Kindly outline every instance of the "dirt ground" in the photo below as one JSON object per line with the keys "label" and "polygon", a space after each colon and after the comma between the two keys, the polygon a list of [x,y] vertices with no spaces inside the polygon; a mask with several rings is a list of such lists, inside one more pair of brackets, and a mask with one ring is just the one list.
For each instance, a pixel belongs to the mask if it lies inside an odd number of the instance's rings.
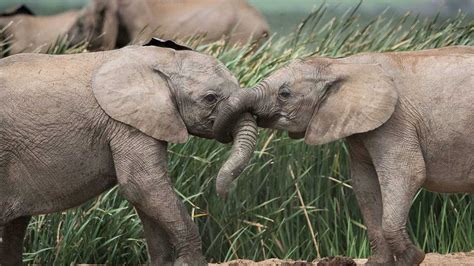
{"label": "dirt ground", "polygon": [[[474,265],[474,250],[470,252],[464,252],[448,254],[442,254],[432,253],[426,254],[425,259],[421,265]],[[211,266],[238,266],[242,265],[249,266],[271,265],[294,266],[307,266],[318,265],[318,261],[309,262],[303,261],[295,261],[287,260],[287,261],[276,259],[271,259],[259,262],[253,262],[255,261],[241,259],[220,264],[208,264]],[[338,262],[330,264],[319,264],[322,265],[354,265],[351,261],[344,258],[338,258]],[[363,265],[366,261],[366,259],[353,259],[356,265]]]}

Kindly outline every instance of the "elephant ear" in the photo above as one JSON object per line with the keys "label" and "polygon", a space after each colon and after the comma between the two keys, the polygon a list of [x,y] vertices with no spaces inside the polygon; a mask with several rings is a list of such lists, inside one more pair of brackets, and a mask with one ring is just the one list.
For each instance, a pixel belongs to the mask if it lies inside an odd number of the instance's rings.
{"label": "elephant ear", "polygon": [[387,121],[391,116],[395,109],[398,99],[398,92],[391,78],[387,76],[379,65],[371,64],[358,64],[336,63],[328,65],[330,73],[334,73],[332,84],[328,86],[327,90],[324,97],[316,108],[306,131],[305,140],[306,144],[318,145],[327,143],[333,141],[358,133],[366,132],[377,128]]}
{"label": "elephant ear", "polygon": [[23,14],[24,15],[30,15],[34,16],[35,15],[30,8],[23,4],[18,4],[20,5],[16,5],[8,9],[3,12],[0,12],[0,16],[6,17],[7,16],[11,16]]}
{"label": "elephant ear", "polygon": [[156,139],[176,143],[185,143],[188,137],[188,132],[176,106],[172,95],[171,88],[172,85],[164,73],[160,71],[158,62],[152,62],[153,53],[146,53],[141,54],[133,53],[133,48],[128,48],[118,51],[122,54],[117,58],[113,59],[100,66],[93,76],[92,83],[92,88],[96,99],[101,107],[108,115],[114,119],[131,126]]}
{"label": "elephant ear", "polygon": [[155,38],[151,38],[149,42],[143,45],[146,46],[153,46],[165,48],[170,48],[178,51],[182,50],[186,51],[193,51],[193,49],[189,47],[179,44],[171,40],[167,40],[161,39],[154,37]]}

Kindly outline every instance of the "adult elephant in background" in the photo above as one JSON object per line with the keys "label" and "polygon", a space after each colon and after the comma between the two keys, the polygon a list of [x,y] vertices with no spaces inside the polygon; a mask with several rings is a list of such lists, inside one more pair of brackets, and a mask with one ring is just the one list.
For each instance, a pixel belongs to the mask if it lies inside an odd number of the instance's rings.
{"label": "adult elephant in background", "polygon": [[135,43],[141,43],[152,37],[157,37],[167,39],[177,38],[182,39],[197,35],[202,36],[202,43],[209,43],[225,38],[232,44],[244,44],[250,41],[262,40],[269,36],[269,25],[259,11],[250,5],[244,0],[187,0],[173,1],[151,0],[118,0],[121,30],[119,44],[124,45],[130,42]]}
{"label": "adult elephant in background", "polygon": [[[148,47],[132,46],[113,51],[65,55],[19,54],[0,60],[0,240],[0,265],[21,265],[22,244],[28,222],[32,215],[56,212],[79,205],[117,184],[124,197],[134,205],[143,224],[148,248],[153,265],[183,264],[192,265],[205,265],[199,233],[174,190],[167,172],[167,142],[184,143],[190,134],[206,138],[213,138],[212,126],[218,107],[233,92],[239,89],[238,82],[222,63],[211,57],[172,43],[153,40]],[[234,127],[234,145],[223,175],[238,175],[250,158],[256,143],[256,122],[250,114],[241,119]],[[176,50],[154,46],[174,47]]]}
{"label": "adult elephant in background", "polygon": [[62,38],[66,38],[70,46],[78,45],[84,42],[88,42],[88,49],[93,51],[114,49],[118,32],[117,1],[91,0],[89,4],[80,10],[73,10],[58,14],[49,16],[37,16],[29,9],[24,5],[20,5],[0,14],[0,29],[4,28],[0,41],[7,42],[8,46],[3,48],[5,54],[15,54],[25,52],[34,52],[45,53],[57,43]]}
{"label": "adult elephant in background", "polygon": [[[366,53],[339,59],[316,57],[296,61],[277,71],[254,88],[238,91],[222,106],[215,123],[216,138],[224,142],[229,140],[228,126],[234,123],[245,111],[256,114],[258,126],[287,130],[292,138],[303,138],[307,144],[318,145],[345,138],[349,146],[351,162],[352,185],[366,224],[372,252],[367,264],[385,264],[410,265],[422,263],[425,254],[411,242],[405,228],[411,203],[418,190],[422,187],[432,191],[474,193],[474,71],[474,48],[459,46],[412,52]],[[226,195],[230,181],[218,182],[218,193]]]}
{"label": "adult elephant in background", "polygon": [[263,40],[269,35],[269,26],[261,14],[244,0],[187,0],[173,1],[151,0],[91,0],[87,6],[80,10],[75,10],[49,16],[36,16],[24,5],[19,6],[0,15],[0,29],[6,28],[0,39],[8,40],[8,54],[15,54],[23,52],[36,52],[45,53],[61,38],[66,38],[70,47],[87,41],[89,51],[109,50],[125,46],[131,43],[136,44],[143,44],[153,37],[158,37],[164,39],[184,39],[194,36],[200,36],[203,44],[226,38],[232,44],[244,44],[250,41]]}

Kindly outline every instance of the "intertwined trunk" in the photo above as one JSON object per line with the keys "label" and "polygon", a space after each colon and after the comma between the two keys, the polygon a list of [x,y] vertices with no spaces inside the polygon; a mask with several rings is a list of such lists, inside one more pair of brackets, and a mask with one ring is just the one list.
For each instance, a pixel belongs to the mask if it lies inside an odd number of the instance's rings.
{"label": "intertwined trunk", "polygon": [[256,109],[255,105],[260,97],[261,93],[261,88],[257,88],[245,89],[239,90],[229,97],[222,105],[219,111],[213,128],[215,137],[218,141],[225,143],[232,141],[232,133],[230,130],[235,123],[246,113],[251,113],[255,114]]}
{"label": "intertwined trunk", "polygon": [[223,198],[226,198],[230,184],[244,169],[250,160],[256,145],[257,133],[257,127],[256,122],[252,115],[248,113],[245,113],[237,119],[234,127],[229,130],[232,138],[233,138],[233,144],[230,156],[220,169],[216,182],[216,190],[219,196]]}

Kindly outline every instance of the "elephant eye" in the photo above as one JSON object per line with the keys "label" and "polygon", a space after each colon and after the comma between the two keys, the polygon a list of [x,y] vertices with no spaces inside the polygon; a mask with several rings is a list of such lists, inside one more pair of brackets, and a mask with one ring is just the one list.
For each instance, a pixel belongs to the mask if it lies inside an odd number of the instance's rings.
{"label": "elephant eye", "polygon": [[285,99],[290,97],[291,96],[291,92],[286,86],[282,86],[279,91],[279,95],[280,97]]}
{"label": "elephant eye", "polygon": [[205,97],[204,95],[204,100],[208,103],[212,104],[216,102],[217,100],[217,95],[213,93],[211,93],[207,94]]}

